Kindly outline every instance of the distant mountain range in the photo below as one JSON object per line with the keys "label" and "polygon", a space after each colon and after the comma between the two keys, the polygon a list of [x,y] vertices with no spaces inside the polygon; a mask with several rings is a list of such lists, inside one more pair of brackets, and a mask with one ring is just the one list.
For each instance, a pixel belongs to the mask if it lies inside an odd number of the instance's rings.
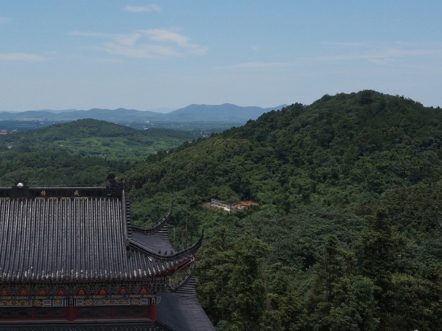
{"label": "distant mountain range", "polygon": [[129,123],[139,121],[184,122],[215,122],[244,123],[251,119],[256,119],[264,113],[274,110],[280,109],[286,105],[283,105],[271,108],[264,108],[251,106],[243,107],[227,103],[220,105],[201,105],[193,104],[183,108],[172,111],[168,113],[162,113],[150,111],[142,111],[131,109],[120,108],[112,110],[108,109],[72,110],[35,110],[20,112],[0,112],[0,120],[13,120],[24,121],[28,120],[63,121],[71,121],[81,119],[90,118],[99,120],[112,121],[123,123]]}

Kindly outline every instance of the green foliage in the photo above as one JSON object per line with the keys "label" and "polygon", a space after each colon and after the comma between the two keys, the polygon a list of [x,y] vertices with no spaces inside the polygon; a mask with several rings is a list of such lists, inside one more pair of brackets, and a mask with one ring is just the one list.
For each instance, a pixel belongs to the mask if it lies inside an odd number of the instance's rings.
{"label": "green foliage", "polygon": [[[326,96],[309,106],[298,104],[264,114],[258,119],[205,140],[183,145],[175,151],[136,164],[126,175],[132,190],[130,194],[137,204],[148,206],[158,203],[158,198],[182,202],[209,233],[200,257],[200,290],[202,303],[219,330],[247,329],[252,326],[261,330],[359,330],[438,329],[436,311],[441,309],[438,280],[441,266],[442,242],[435,231],[434,211],[440,203],[442,166],[442,114],[439,109],[427,108],[409,99],[384,95],[370,90],[357,93]],[[262,273],[254,274],[256,284],[264,284],[264,296],[254,298],[263,306],[253,306],[258,315],[253,315],[247,308],[246,301],[240,293],[252,287],[244,275],[247,265],[235,269],[235,262],[242,249],[234,246],[245,231],[272,248],[260,257]],[[212,198],[232,202],[248,199],[256,200],[261,206],[245,212],[222,216],[220,212],[202,210],[200,204]],[[402,303],[401,295],[425,301],[423,293],[430,290],[435,294],[413,310]],[[177,219],[174,225],[176,231],[185,226]],[[216,238],[219,229],[224,229],[224,235]],[[142,211],[148,215],[152,207],[145,207]],[[272,269],[274,265],[285,266],[277,271]],[[222,245],[214,243],[224,237]]]}
{"label": "green foliage", "polygon": [[12,185],[15,180],[26,177],[29,178],[31,186],[44,185],[75,185],[81,184],[92,185],[103,185],[109,172],[118,170],[125,171],[129,168],[126,163],[106,160],[102,158],[86,156],[82,157],[69,154],[65,152],[31,152],[16,154],[10,159],[6,159],[0,160],[0,183],[6,186]]}
{"label": "green foliage", "polygon": [[[304,330],[308,331],[343,330],[438,330],[442,311],[441,274],[442,241],[433,217],[442,199],[442,114],[440,109],[429,108],[403,97],[386,95],[372,91],[348,94],[326,95],[309,106],[296,104],[264,114],[257,120],[202,140],[185,142],[173,151],[168,148],[150,155],[147,133],[109,129],[110,135],[99,139],[92,128],[78,129],[81,146],[77,150],[83,157],[74,156],[50,144],[59,142],[63,129],[57,128],[44,139],[53,150],[35,153],[39,143],[38,136],[20,136],[12,149],[0,149],[0,180],[6,183],[25,172],[34,183],[48,181],[59,184],[100,183],[110,169],[126,180],[132,203],[133,220],[139,225],[153,224],[174,201],[174,214],[170,223],[170,237],[175,248],[183,247],[196,240],[202,227],[206,230],[206,238],[198,256],[198,289],[203,307],[219,330]],[[120,142],[133,160],[132,147],[141,144],[144,149],[137,162],[113,161],[93,148],[99,143],[102,149],[115,149]],[[234,203],[243,200],[255,200],[259,206],[232,213],[201,207],[212,198]]]}
{"label": "green foliage", "polygon": [[66,152],[83,156],[95,156],[115,160],[142,160],[150,155],[162,150],[169,150],[177,147],[187,141],[195,138],[194,134],[183,131],[155,128],[143,131],[99,120],[87,119],[68,123],[58,124],[42,129],[0,136],[0,156],[8,158],[15,153],[38,152]]}
{"label": "green foliage", "polygon": [[364,330],[371,331],[378,330],[379,322],[377,304],[375,300],[375,293],[379,290],[373,283],[371,279],[363,276],[357,276],[353,278],[345,278],[340,280],[340,283],[335,284],[335,288],[337,299],[331,308],[327,320],[329,324],[329,329],[333,331],[341,331],[346,330],[351,331]]}
{"label": "green foliage", "polygon": [[201,254],[206,257],[201,268],[206,271],[202,276],[200,289],[205,303],[209,302],[217,309],[214,313],[217,319],[215,323],[222,326],[221,330],[259,330],[259,325],[265,309],[264,302],[266,297],[263,270],[263,256],[270,248],[261,241],[246,234],[233,242],[227,243],[227,228],[221,228],[216,234],[217,236],[212,240],[213,246],[207,249],[203,249]]}

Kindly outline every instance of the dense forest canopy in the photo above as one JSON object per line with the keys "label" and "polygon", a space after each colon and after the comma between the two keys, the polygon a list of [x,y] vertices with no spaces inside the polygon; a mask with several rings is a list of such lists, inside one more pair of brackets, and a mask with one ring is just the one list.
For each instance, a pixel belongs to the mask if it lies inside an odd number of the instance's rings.
{"label": "dense forest canopy", "polygon": [[[263,115],[241,127],[233,128],[204,140],[187,140],[174,150],[146,154],[143,160],[133,161],[86,154],[79,158],[79,150],[48,150],[36,143],[31,151],[24,151],[8,158],[7,150],[0,166],[5,181],[28,172],[31,180],[40,182],[54,174],[59,184],[72,184],[77,180],[90,180],[90,184],[100,184],[110,169],[126,182],[132,202],[133,218],[138,225],[153,223],[174,203],[170,237],[176,248],[192,242],[205,229],[205,242],[199,253],[198,278],[200,300],[218,330],[415,330],[435,330],[439,328],[442,312],[442,238],[436,227],[435,217],[442,198],[441,174],[442,114],[439,108],[429,108],[409,99],[366,90],[358,93],[327,95],[310,105],[295,104]],[[260,205],[232,213],[204,208],[203,204],[213,198],[232,203],[251,199]],[[49,169],[47,173],[35,171],[36,165]],[[120,136],[126,138],[131,134],[122,132]],[[49,134],[43,139],[50,140],[53,136]]]}
{"label": "dense forest canopy", "polygon": [[195,132],[156,128],[142,131],[128,127],[94,119],[86,119],[68,123],[58,124],[49,127],[31,131],[12,133],[0,136],[0,185],[8,185],[15,179],[22,176],[27,176],[31,181],[31,185],[88,184],[101,185],[110,170],[123,173],[130,168],[130,163],[136,160],[143,160],[149,155],[170,150],[187,141],[191,141],[198,137]]}

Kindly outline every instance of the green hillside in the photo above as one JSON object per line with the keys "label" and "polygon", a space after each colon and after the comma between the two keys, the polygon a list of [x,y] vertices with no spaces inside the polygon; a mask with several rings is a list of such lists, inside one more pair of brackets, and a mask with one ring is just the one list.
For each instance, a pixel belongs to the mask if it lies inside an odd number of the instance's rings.
{"label": "green hillside", "polygon": [[[15,177],[28,176],[31,184],[78,184],[103,185],[108,171],[114,171],[120,179],[125,179],[132,202],[133,219],[137,225],[154,223],[174,203],[174,211],[170,224],[170,240],[177,249],[195,241],[204,228],[206,237],[198,254],[197,282],[201,302],[218,330],[334,331],[439,330],[442,313],[442,237],[436,226],[435,216],[442,207],[441,157],[442,131],[441,109],[429,108],[405,97],[385,95],[371,90],[357,93],[325,96],[310,105],[295,104],[263,115],[241,127],[231,129],[208,139],[195,141],[174,131],[139,131],[98,121],[75,122],[15,136],[9,135],[1,138],[0,182],[8,186]],[[212,197],[230,204],[249,199],[260,205],[230,213],[203,207]],[[177,144],[176,150],[150,153],[148,148],[165,135]],[[142,154],[137,161],[132,146],[139,146]]]}
{"label": "green hillside", "polygon": [[49,127],[36,130],[0,136],[0,150],[2,155],[10,153],[33,152],[64,151],[72,154],[103,157],[116,160],[137,160],[146,158],[148,154],[153,154],[159,151],[172,149],[180,145],[185,141],[195,139],[194,135],[189,132],[155,128],[143,131],[103,121],[91,119],[85,119],[68,123],[58,124]]}
{"label": "green hillside", "polygon": [[[437,230],[434,216],[442,197],[441,173],[442,115],[440,109],[429,108],[404,97],[384,95],[373,91],[364,91],[357,93],[326,96],[308,106],[298,104],[264,114],[257,120],[202,141],[186,143],[172,153],[162,153],[138,163],[124,174],[131,191],[135,218],[140,222],[153,222],[173,200],[176,206],[172,225],[174,229],[172,239],[175,245],[184,245],[196,237],[201,227],[206,228],[206,240],[200,255],[198,280],[200,297],[208,314],[220,330],[434,330],[439,328],[442,300],[442,238]],[[229,214],[204,208],[202,204],[213,198],[233,202],[253,199],[259,206]]]}

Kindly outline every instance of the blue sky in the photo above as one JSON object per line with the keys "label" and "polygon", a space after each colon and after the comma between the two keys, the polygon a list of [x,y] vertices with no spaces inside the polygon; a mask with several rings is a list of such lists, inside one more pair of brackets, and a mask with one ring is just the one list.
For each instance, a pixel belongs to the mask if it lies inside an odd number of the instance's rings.
{"label": "blue sky", "polygon": [[151,1],[135,0],[0,0],[0,110],[15,111],[51,109],[129,108],[143,110],[163,108],[176,109],[192,104],[212,104],[233,103],[238,105],[270,107],[298,102],[309,104],[326,94],[357,92],[364,89],[373,89],[383,93],[406,96],[429,106],[442,106],[442,1],[436,0],[312,0],[308,1],[286,0],[223,0]]}

